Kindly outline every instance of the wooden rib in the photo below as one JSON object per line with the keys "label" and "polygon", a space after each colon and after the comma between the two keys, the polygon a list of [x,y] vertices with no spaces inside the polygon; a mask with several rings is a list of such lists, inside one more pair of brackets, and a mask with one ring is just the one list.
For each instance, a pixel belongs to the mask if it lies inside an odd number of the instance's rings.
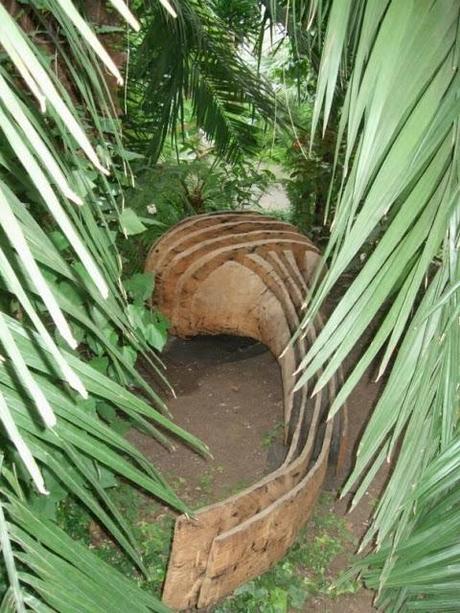
{"label": "wooden rib", "polygon": [[[294,307],[296,315],[295,325],[296,329],[301,322],[298,316],[303,300],[303,294],[300,287],[300,283],[291,275],[289,270],[283,259],[282,255],[273,251],[269,251],[267,259],[267,263],[271,264],[275,270],[279,271]],[[285,443],[290,443],[293,435],[298,413],[304,410],[308,396],[308,388],[306,385],[302,387],[300,394],[295,394],[292,403],[292,411],[293,419],[286,424],[285,431]],[[306,338],[302,334],[295,343],[294,348],[296,348],[299,355],[297,360],[296,371],[306,354]],[[296,378],[292,377],[294,384]],[[312,328],[310,327],[310,334]]]}
{"label": "wooden rib", "polygon": [[[235,214],[230,217],[227,213],[226,215],[207,216],[190,218],[180,226],[176,226],[156,242],[151,249],[147,257],[146,264],[146,268],[153,270],[161,276],[164,264],[169,262],[171,258],[171,252],[178,250],[182,252],[186,249],[182,244],[185,240],[200,243],[203,238],[207,238],[201,234],[208,232],[220,232],[224,234],[228,228],[236,224],[244,224],[253,228],[262,227],[267,226],[267,219],[257,215],[245,215]],[[296,232],[295,227],[284,222],[270,220],[270,225],[281,233],[285,231]],[[311,242],[312,249],[316,249]]]}
{"label": "wooden rib", "polygon": [[[271,220],[268,224],[266,219],[258,217],[254,218],[242,217],[238,215],[233,215],[230,219],[228,215],[224,217],[220,216],[221,220],[219,224],[211,223],[213,218],[200,218],[197,222],[193,222],[194,218],[187,224],[178,229],[176,227],[165,235],[152,247],[146,261],[146,267],[154,269],[157,273],[161,271],[165,259],[168,263],[171,258],[171,251],[178,249],[183,253],[187,249],[181,244],[188,241],[188,246],[192,246],[193,242],[200,245],[206,237],[202,235],[208,232],[220,232],[220,236],[223,237],[228,229],[232,228],[236,224],[251,224],[252,229],[263,228],[268,229],[273,228],[278,230],[280,237],[285,232],[299,236],[294,227],[288,224]],[[302,237],[303,241],[310,245],[311,249],[317,251],[315,246],[305,237]],[[248,236],[245,241],[249,241]]]}
{"label": "wooden rib", "polygon": [[[347,451],[349,446],[348,435],[348,412],[345,405],[340,412],[335,416],[334,423],[334,428],[331,443],[331,458],[336,466],[336,474],[340,475],[345,465]],[[315,257],[315,255],[309,253],[305,255],[303,263],[303,275],[299,270],[292,252],[286,250],[283,257],[291,263],[293,273],[300,282],[304,290],[305,296],[309,296],[309,288],[307,284],[311,281],[314,276],[319,269],[321,258],[319,254]],[[339,385],[341,385],[343,380],[342,368],[339,368],[337,375]],[[327,411],[331,403],[325,402],[325,411]],[[319,278],[321,279],[325,271],[320,271]]]}
{"label": "wooden rib", "polygon": [[[177,520],[168,572],[168,580],[165,586],[164,599],[171,606],[177,608],[187,608],[198,604],[204,574],[208,572],[208,557],[214,540],[248,521],[256,518],[261,514],[264,523],[266,520],[268,508],[294,489],[304,476],[315,444],[316,429],[322,410],[320,396],[315,403],[313,418],[307,441],[301,455],[292,462],[287,458],[281,467],[250,488],[224,501],[199,510],[194,519],[182,516]],[[181,585],[180,593],[173,587]],[[323,445],[329,446],[327,436]]]}
{"label": "wooden rib", "polygon": [[[167,579],[163,595],[164,600],[171,606],[177,608],[184,608],[195,606],[198,602],[203,579],[207,571],[209,554],[214,540],[218,535],[223,534],[242,524],[247,520],[257,516],[292,489],[302,478],[311,455],[314,443],[314,433],[312,429],[312,435],[301,456],[294,462],[289,464],[285,463],[273,473],[246,490],[222,502],[211,505],[197,512],[194,519],[181,515],[176,522]],[[315,409],[315,415],[319,416],[321,409],[319,400]],[[180,594],[176,588],[177,584],[181,586]]]}
{"label": "wooden rib", "polygon": [[[173,256],[179,253],[183,253],[187,249],[206,240],[214,238],[222,239],[224,236],[249,233],[257,230],[258,227],[262,227],[266,230],[274,230],[280,232],[286,231],[286,224],[274,220],[268,224],[260,219],[248,219],[243,218],[225,222],[218,224],[203,224],[197,227],[195,225],[192,230],[184,231],[180,234],[175,236],[175,241],[169,239],[167,247],[161,243],[151,252],[152,264],[157,271],[161,270],[163,265]],[[290,228],[291,233],[295,231],[295,228]]]}
{"label": "wooden rib", "polygon": [[[174,309],[172,319],[175,326],[184,324],[179,315],[181,300],[193,294],[197,287],[206,277],[210,272],[229,260],[234,260],[239,254],[256,253],[263,256],[270,250],[280,251],[288,246],[292,251],[299,251],[299,256],[305,254],[306,244],[301,241],[281,239],[267,237],[251,242],[248,246],[247,242],[230,243],[228,238],[218,247],[213,240],[211,246],[205,242],[202,246],[195,249],[192,260],[186,252],[181,259],[174,259],[169,270],[164,276],[161,288],[163,309],[164,307],[168,312],[172,304]],[[208,247],[213,249],[208,251]]]}
{"label": "wooden rib", "polygon": [[[241,212],[229,214],[229,212],[222,213],[197,215],[192,217],[187,218],[178,223],[157,241],[153,245],[147,258],[147,262],[151,255],[159,251],[164,251],[168,249],[171,242],[177,242],[178,238],[188,234],[200,228],[204,228],[214,226],[222,226],[240,221],[250,222],[250,221],[266,223],[268,218],[257,213],[251,212]],[[270,223],[276,222],[292,231],[296,231],[295,226],[286,222],[269,219]]]}

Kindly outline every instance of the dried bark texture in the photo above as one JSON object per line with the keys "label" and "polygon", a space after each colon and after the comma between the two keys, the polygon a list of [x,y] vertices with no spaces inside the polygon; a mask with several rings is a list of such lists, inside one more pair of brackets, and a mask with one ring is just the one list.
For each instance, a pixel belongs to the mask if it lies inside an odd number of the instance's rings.
{"label": "dried bark texture", "polygon": [[328,407],[336,391],[337,381],[334,377],[323,391],[311,399],[306,388],[293,392],[296,369],[322,325],[320,316],[293,345],[288,342],[300,323],[300,313],[313,276],[320,260],[318,249],[293,226],[255,213],[246,212],[208,214],[191,217],[176,225],[153,246],[147,258],[145,269],[156,274],[155,306],[171,320],[173,334],[183,337],[205,334],[232,334],[250,337],[265,344],[278,360],[283,380],[285,435],[288,451],[285,461],[278,469],[251,487],[223,501],[200,509],[193,519],[183,515],[177,519],[163,598],[174,609],[209,606],[233,591],[239,585],[264,572],[284,555],[309,517],[323,483],[331,451],[339,463],[345,447],[346,420],[324,422]]}

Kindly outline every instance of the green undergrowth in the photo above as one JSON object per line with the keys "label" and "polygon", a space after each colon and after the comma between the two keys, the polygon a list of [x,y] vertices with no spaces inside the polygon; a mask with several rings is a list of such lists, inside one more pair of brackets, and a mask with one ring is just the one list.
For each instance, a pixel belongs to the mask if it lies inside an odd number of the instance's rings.
{"label": "green undergrowth", "polygon": [[85,511],[70,498],[63,501],[58,511],[58,522],[73,538],[86,544],[102,559],[116,568],[126,576],[134,579],[139,586],[160,596],[168,561],[172,537],[174,518],[165,508],[150,498],[143,495],[127,484],[123,484],[113,490],[112,497],[124,518],[130,527],[137,542],[148,576],[143,575],[125,554]]}
{"label": "green undergrowth", "polygon": [[262,437],[261,443],[262,449],[268,449],[276,442],[283,443],[284,437],[284,422],[279,421],[269,430],[264,433]]}
{"label": "green undergrowth", "polygon": [[[340,588],[335,585],[336,577],[329,570],[332,560],[338,555],[344,553],[351,536],[343,519],[332,512],[332,496],[323,493],[318,502],[313,516],[285,557],[265,574],[239,587],[234,594],[213,609],[214,613],[282,613],[294,610],[303,610],[309,599],[319,595],[334,598],[344,593],[353,593],[360,587],[352,581],[341,581]],[[126,485],[120,485],[114,492],[113,496],[125,518],[131,526],[140,548],[148,577],[143,576],[123,553],[115,546],[113,542],[80,507],[67,498],[59,507],[59,523],[75,538],[87,544],[100,557],[114,566],[125,575],[134,578],[140,586],[160,596],[167,566],[171,543],[174,519],[163,507]]]}

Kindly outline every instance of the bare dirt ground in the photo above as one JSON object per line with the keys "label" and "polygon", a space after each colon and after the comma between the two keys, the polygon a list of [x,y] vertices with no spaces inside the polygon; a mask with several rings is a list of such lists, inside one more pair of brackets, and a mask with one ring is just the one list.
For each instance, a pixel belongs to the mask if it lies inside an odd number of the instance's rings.
{"label": "bare dirt ground", "polygon": [[[150,438],[137,432],[130,433],[129,437],[176,487],[184,499],[194,508],[222,499],[254,482],[275,468],[282,459],[279,448],[282,419],[282,400],[281,379],[276,361],[262,345],[255,345],[244,339],[228,337],[199,337],[191,340],[171,339],[162,357],[167,365],[167,375],[175,390],[178,398],[168,398],[168,405],[177,423],[205,441],[211,449],[214,459],[207,461],[179,442],[174,453],[167,451]],[[345,473],[339,481],[332,472],[326,480],[325,489],[335,494],[352,466],[354,448],[377,397],[380,385],[372,382],[371,373],[367,373],[354,391],[348,403],[349,427],[349,448]],[[385,479],[385,474],[380,474],[362,501],[352,513],[347,514],[349,499],[334,502],[334,512],[345,519],[346,525],[355,538],[331,564],[330,575],[335,576],[348,566],[349,556],[366,529],[372,507]],[[372,605],[373,594],[362,587],[358,592],[333,599],[321,596],[307,601],[305,611],[336,613],[367,613],[375,610]]]}

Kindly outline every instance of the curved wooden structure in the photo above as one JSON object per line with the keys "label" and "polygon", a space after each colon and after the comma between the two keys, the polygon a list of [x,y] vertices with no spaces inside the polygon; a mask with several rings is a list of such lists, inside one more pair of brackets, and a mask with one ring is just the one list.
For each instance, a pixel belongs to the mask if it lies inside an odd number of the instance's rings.
{"label": "curved wooden structure", "polygon": [[295,370],[322,324],[319,318],[296,343],[281,355],[298,325],[303,302],[309,291],[309,284],[320,258],[317,248],[291,225],[252,212],[207,214],[188,218],[175,226],[154,245],[148,256],[145,269],[156,274],[155,304],[171,321],[173,334],[184,337],[202,334],[231,334],[250,337],[264,343],[278,360],[283,382],[285,433],[288,450],[284,463],[275,471],[244,491],[223,501],[198,510],[194,518],[180,516],[176,522],[172,550],[163,595],[164,602],[174,608],[204,607],[216,602],[244,582],[262,573],[283,556],[309,517],[322,485],[331,453],[339,460],[345,447],[343,423],[325,422],[325,415],[337,385],[336,378],[312,400],[306,387],[294,394]]}

